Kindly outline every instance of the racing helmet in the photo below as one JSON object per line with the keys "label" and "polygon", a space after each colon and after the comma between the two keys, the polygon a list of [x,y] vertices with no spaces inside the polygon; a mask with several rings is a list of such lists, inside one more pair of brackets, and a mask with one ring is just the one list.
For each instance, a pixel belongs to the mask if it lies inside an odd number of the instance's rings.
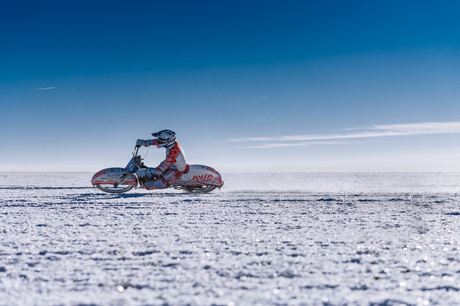
{"label": "racing helmet", "polygon": [[170,130],[164,130],[154,133],[151,135],[158,138],[154,141],[153,145],[154,144],[159,148],[166,147],[174,143],[176,139],[176,133]]}

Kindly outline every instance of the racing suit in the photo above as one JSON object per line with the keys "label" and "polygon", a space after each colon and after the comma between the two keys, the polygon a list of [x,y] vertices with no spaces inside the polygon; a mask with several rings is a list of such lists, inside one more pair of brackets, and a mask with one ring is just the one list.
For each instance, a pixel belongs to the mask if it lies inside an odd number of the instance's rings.
{"label": "racing suit", "polygon": [[[160,176],[154,181],[147,181],[144,186],[148,189],[161,189],[165,187],[167,183],[171,181],[180,177],[185,171],[187,166],[186,162],[186,158],[183,150],[177,141],[166,147],[166,159],[159,164],[156,168],[151,168],[146,171]],[[148,140],[148,144],[150,145],[154,144],[154,139]]]}

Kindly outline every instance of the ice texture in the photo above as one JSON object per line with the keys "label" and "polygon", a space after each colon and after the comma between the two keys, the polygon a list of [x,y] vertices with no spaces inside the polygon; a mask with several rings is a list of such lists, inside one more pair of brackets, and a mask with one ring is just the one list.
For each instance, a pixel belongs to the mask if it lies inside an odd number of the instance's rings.
{"label": "ice texture", "polygon": [[191,194],[170,190],[158,191],[134,190],[122,195],[106,194],[90,185],[91,173],[0,173],[0,305],[449,305],[460,304],[460,216],[459,173],[361,173],[311,174],[223,174],[224,187],[209,194]]}

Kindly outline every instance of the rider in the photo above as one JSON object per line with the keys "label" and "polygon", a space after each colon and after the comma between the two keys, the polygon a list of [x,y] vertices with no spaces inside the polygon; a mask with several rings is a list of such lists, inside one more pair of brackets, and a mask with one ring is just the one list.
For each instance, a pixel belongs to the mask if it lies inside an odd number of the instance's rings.
{"label": "rider", "polygon": [[[175,132],[168,130],[163,130],[156,133],[152,133],[152,136],[157,137],[154,139],[150,139],[146,140],[142,139],[138,139],[135,146],[146,146],[155,145],[159,148],[166,147],[166,159],[155,168],[147,168],[145,171],[145,177],[146,181],[144,185],[148,189],[161,189],[166,187],[167,183],[180,177],[185,172],[187,164],[185,155],[181,147],[177,141]],[[154,180],[153,176],[157,176],[158,177]]]}

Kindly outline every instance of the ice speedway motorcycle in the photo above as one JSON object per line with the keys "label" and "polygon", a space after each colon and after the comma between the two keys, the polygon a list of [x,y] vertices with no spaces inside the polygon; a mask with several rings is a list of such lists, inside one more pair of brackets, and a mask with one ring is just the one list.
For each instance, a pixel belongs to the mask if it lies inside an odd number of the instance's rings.
{"label": "ice speedway motorcycle", "polygon": [[[97,186],[101,190],[110,193],[123,193],[137,187],[146,188],[142,177],[139,172],[147,168],[143,163],[144,158],[139,155],[139,147],[136,146],[133,153],[133,156],[125,168],[118,167],[112,168],[107,168],[100,171],[93,175],[91,182],[93,186]],[[165,188],[172,188],[194,193],[206,193],[223,186],[222,176],[214,169],[210,167],[202,165],[187,165],[185,172],[178,178],[169,182]],[[152,179],[156,179],[159,177],[155,175]]]}

